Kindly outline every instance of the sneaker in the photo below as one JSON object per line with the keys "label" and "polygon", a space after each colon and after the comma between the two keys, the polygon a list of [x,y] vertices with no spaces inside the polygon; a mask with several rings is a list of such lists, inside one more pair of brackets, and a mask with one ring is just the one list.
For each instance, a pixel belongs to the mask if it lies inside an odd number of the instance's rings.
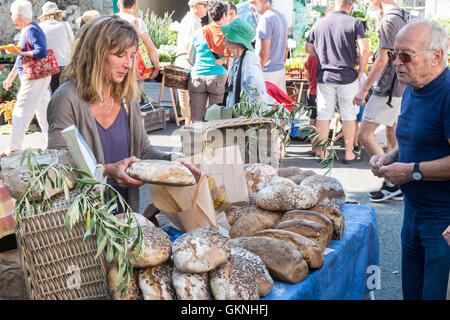
{"label": "sneaker", "polygon": [[[386,200],[393,199],[395,196],[399,201],[403,199],[402,193],[399,187],[397,186],[391,187],[384,185],[383,185],[382,189],[379,190],[370,195],[370,201],[375,202],[381,202]],[[401,199],[400,199],[400,195],[401,195]]]}
{"label": "sneaker", "polygon": [[391,198],[392,200],[403,201],[403,195],[401,192],[400,194]]}

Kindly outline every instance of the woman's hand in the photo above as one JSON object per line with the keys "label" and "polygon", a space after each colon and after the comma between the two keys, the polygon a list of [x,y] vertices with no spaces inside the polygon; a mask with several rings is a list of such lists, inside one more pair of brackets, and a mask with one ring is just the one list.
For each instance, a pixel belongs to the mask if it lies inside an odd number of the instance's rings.
{"label": "woman's hand", "polygon": [[155,67],[154,70],[150,76],[149,79],[154,79],[159,75],[160,71],[159,65],[158,67]]}
{"label": "woman's hand", "polygon": [[18,50],[16,46],[13,46],[13,49],[15,50],[5,50],[6,53],[10,55],[20,55],[22,51]]}
{"label": "woman's hand", "polygon": [[3,87],[7,92],[12,85],[13,81],[13,79],[10,79],[12,78],[8,76],[3,83]]}
{"label": "woman's hand", "polygon": [[118,162],[110,164],[105,164],[104,176],[111,180],[115,180],[119,185],[121,187],[125,188],[134,187],[138,187],[143,186],[144,182],[135,179],[131,177],[126,173],[126,169],[133,163],[141,160],[133,156],[133,157],[126,158]]}
{"label": "woman's hand", "polygon": [[202,172],[191,163],[188,159],[180,157],[181,158],[177,158],[173,161],[175,161],[182,164],[188,168],[194,175],[197,181],[198,181],[198,179],[202,174]]}

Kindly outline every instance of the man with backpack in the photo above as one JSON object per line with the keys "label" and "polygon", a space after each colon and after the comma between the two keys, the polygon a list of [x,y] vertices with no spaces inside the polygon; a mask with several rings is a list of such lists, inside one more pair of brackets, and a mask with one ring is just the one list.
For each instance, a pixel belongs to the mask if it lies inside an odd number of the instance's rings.
{"label": "man with backpack", "polygon": [[[358,138],[360,142],[366,149],[369,156],[385,153],[373,134],[379,125],[386,125],[387,148],[387,152],[395,148],[397,144],[395,133],[398,118],[400,111],[401,101],[405,85],[400,83],[397,78],[394,65],[388,58],[387,52],[394,47],[395,38],[400,29],[407,23],[408,18],[408,14],[403,10],[397,6],[394,0],[366,0],[365,3],[375,8],[381,10],[382,17],[379,29],[379,46],[376,58],[367,80],[355,97],[353,103],[357,105],[363,105],[370,89],[373,87],[373,91],[366,105],[360,127],[358,131]],[[370,200],[373,202],[381,202],[389,199],[398,200],[403,200],[403,196],[399,187],[385,180],[381,189],[370,193]]]}
{"label": "man with backpack", "polygon": [[153,64],[153,71],[148,72],[149,66],[143,67],[145,66],[139,67],[137,71],[138,80],[153,79],[157,77],[159,73],[159,58],[158,54],[157,49],[149,35],[148,29],[146,23],[142,19],[134,17],[133,13],[137,8],[136,0],[118,0],[119,14],[120,17],[136,27],[139,37],[147,49],[148,55],[145,53],[143,54],[140,49],[138,54],[141,54],[142,59],[144,64],[146,59],[150,59],[151,63],[150,68]]}

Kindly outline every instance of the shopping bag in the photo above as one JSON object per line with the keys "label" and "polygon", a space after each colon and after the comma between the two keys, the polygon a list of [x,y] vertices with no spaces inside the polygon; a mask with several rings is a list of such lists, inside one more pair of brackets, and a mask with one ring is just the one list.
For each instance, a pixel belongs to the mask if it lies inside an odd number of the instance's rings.
{"label": "shopping bag", "polygon": [[215,211],[208,183],[207,175],[202,175],[197,183],[193,186],[179,187],[174,187],[150,184],[150,190],[152,199],[154,206],[158,209],[181,231],[186,232],[202,226],[210,226],[218,228]]}
{"label": "shopping bag", "polygon": [[[32,58],[26,57],[22,57],[22,65],[24,74],[26,80],[35,80],[51,76],[59,73],[60,71],[53,49],[47,49],[47,56],[41,59],[36,60]],[[26,43],[28,52],[32,50],[31,49],[27,38]],[[26,36],[28,37],[28,32]]]}
{"label": "shopping bag", "polygon": [[[137,50],[136,59],[136,63],[138,76],[140,80],[143,80],[148,79],[154,70],[154,65],[153,65],[147,48],[141,38],[139,36],[138,52]],[[138,33],[139,35],[139,29],[138,20],[136,19],[135,18],[134,23]]]}

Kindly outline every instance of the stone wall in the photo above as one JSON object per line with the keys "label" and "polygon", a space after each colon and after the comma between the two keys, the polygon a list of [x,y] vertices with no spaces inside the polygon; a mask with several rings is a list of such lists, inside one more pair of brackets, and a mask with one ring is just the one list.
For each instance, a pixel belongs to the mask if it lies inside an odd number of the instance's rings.
{"label": "stone wall", "polygon": [[[76,29],[76,21],[85,11],[94,9],[99,11],[102,15],[111,14],[113,11],[113,5],[112,1],[92,0],[54,0],[60,9],[67,10],[67,16],[63,19],[69,22],[74,30]],[[9,15],[9,10],[11,3],[15,0],[0,0],[0,22],[2,27],[0,29],[0,44],[5,44],[13,42],[14,37],[19,31],[15,27]],[[33,20],[36,20],[42,13],[42,5],[48,0],[32,0],[30,1],[33,5]]]}

